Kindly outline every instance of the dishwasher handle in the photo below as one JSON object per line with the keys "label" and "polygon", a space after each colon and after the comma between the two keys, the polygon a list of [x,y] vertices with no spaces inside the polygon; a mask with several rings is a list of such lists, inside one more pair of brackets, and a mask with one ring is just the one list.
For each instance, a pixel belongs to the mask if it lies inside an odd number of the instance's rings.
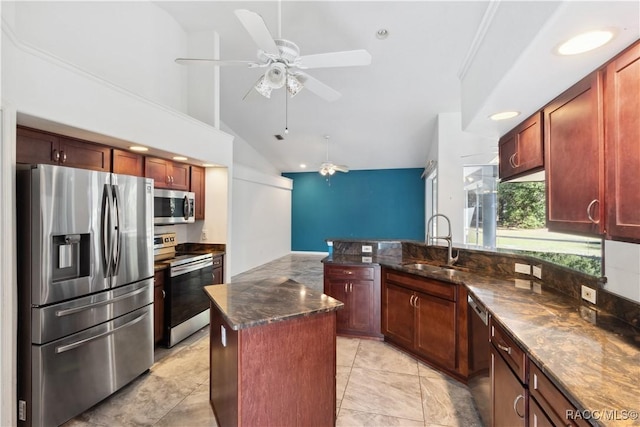
{"label": "dishwasher handle", "polygon": [[473,299],[471,295],[468,295],[467,301],[469,306],[482,321],[485,325],[488,325],[488,313],[486,309],[482,307]]}

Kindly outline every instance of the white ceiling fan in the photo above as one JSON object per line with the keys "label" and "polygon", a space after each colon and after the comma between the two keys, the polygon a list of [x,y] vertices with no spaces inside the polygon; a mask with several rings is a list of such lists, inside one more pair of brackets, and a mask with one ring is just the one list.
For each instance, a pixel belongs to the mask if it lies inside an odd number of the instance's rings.
{"label": "white ceiling fan", "polygon": [[260,77],[253,88],[266,98],[270,98],[271,91],[285,86],[291,97],[295,96],[301,89],[306,88],[327,101],[335,101],[341,96],[339,92],[302,71],[306,69],[370,65],[372,56],[364,49],[300,56],[300,48],[294,43],[285,39],[274,39],[268,29],[262,17],[257,13],[243,9],[237,9],[235,14],[258,47],[257,61],[237,60],[226,60],[187,58],[178,58],[174,61],[180,64],[209,64],[223,66],[247,66],[251,68],[267,68],[265,74]]}
{"label": "white ceiling fan", "polygon": [[337,165],[329,160],[329,142],[330,136],[326,134],[325,138],[327,145],[327,150],[326,161],[321,164],[319,171],[320,174],[324,176],[329,175],[333,175],[337,172],[341,172],[345,173],[349,172],[349,168],[344,165]]}

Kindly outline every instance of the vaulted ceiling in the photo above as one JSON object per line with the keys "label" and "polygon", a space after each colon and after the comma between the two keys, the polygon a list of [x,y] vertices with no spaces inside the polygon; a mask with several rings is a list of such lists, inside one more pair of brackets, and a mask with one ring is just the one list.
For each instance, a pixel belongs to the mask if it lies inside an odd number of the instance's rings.
{"label": "vaulted ceiling", "polygon": [[[337,101],[327,102],[305,89],[285,104],[285,89],[274,90],[270,100],[249,89],[265,71],[259,68],[220,67],[220,116],[222,121],[282,171],[301,171],[301,162],[314,170],[326,159],[325,135],[330,135],[330,159],[355,169],[424,167],[430,145],[436,138],[434,134],[438,113],[460,112],[462,130],[496,138],[639,37],[639,1],[542,2],[504,1],[266,1],[247,2],[193,1],[157,2],[190,33],[215,30],[219,35],[220,59],[255,60],[258,48],[234,14],[235,9],[247,9],[261,14],[272,35],[293,41],[300,47],[301,55],[366,48],[372,56],[371,66],[306,70],[309,74],[340,92],[342,96]],[[559,43],[580,32],[602,27],[615,29],[616,36],[612,42],[590,53],[572,57],[562,57],[553,52]],[[492,122],[486,117],[500,110],[518,110],[522,116],[502,122]],[[378,29],[386,29],[389,35],[384,41],[376,37]],[[211,57],[211,52],[195,52],[196,56]],[[283,135],[285,140],[277,140],[274,135]]]}

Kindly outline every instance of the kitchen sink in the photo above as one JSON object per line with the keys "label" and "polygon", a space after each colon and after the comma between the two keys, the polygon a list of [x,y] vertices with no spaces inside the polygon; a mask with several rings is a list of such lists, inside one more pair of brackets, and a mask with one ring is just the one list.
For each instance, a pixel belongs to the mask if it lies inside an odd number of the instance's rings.
{"label": "kitchen sink", "polygon": [[411,268],[423,271],[428,271],[435,272],[445,270],[452,271],[456,271],[469,272],[470,270],[469,268],[455,265],[440,264],[424,262],[408,262],[401,264],[405,267]]}

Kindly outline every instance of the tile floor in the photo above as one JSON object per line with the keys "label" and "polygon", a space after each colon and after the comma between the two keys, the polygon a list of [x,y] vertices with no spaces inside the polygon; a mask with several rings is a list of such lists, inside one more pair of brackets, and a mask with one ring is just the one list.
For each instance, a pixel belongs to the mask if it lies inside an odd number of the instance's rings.
{"label": "tile floor", "polygon": [[[337,415],[336,426],[482,426],[467,387],[441,374],[409,356],[382,342],[337,337]],[[155,355],[156,361],[149,371],[109,398],[65,424],[64,427],[91,426],[178,426],[182,427],[217,426],[208,401],[208,330],[205,328],[171,349],[157,348]],[[318,290],[322,290],[322,267],[318,265],[322,256],[292,254],[234,277],[231,282],[284,275],[290,277]]]}

